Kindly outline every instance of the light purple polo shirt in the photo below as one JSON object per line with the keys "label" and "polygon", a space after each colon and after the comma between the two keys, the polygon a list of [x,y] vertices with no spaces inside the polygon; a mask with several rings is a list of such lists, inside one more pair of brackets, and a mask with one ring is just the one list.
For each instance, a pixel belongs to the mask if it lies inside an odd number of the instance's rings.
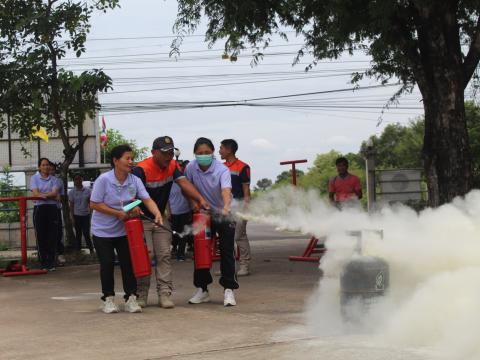
{"label": "light purple polo shirt", "polygon": [[[90,201],[97,203],[103,203],[113,209],[120,210],[134,199],[138,198],[142,200],[149,199],[150,197],[145,188],[141,180],[133,174],[129,174],[123,184],[120,184],[114,174],[114,170],[111,170],[98,177],[94,183]],[[123,222],[117,217],[105,214],[94,210],[92,215],[91,224],[92,234],[98,237],[118,237],[126,235],[125,228]]]}
{"label": "light purple polo shirt", "polygon": [[[46,178],[42,178],[39,172],[38,172],[32,176],[30,182],[30,190],[33,191],[33,189],[38,189],[39,192],[43,193],[47,193],[53,191],[54,187],[58,189],[58,185],[57,178],[53,176],[49,176]],[[34,206],[47,205],[56,205],[57,201],[53,199],[48,199],[44,200],[34,200]]]}
{"label": "light purple polo shirt", "polygon": [[191,211],[190,206],[188,202],[182,194],[180,186],[175,182],[173,182],[169,198],[169,203],[172,215],[177,215],[187,213]]}
{"label": "light purple polo shirt", "polygon": [[218,160],[214,159],[207,171],[203,172],[200,168],[196,160],[194,160],[188,164],[185,170],[185,175],[194,185],[205,199],[209,205],[218,210],[222,209],[224,206],[223,199],[221,194],[223,189],[228,188],[232,188],[230,171],[225,165]]}
{"label": "light purple polo shirt", "polygon": [[91,194],[91,189],[82,186],[81,190],[75,187],[68,192],[68,196],[69,202],[73,204],[73,214],[79,216],[88,216],[90,213],[89,203]]}

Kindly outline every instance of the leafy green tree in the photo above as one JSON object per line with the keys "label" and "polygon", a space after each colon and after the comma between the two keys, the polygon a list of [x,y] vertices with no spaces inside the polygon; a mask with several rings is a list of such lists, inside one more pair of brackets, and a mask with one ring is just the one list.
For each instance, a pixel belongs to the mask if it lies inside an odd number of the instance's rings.
{"label": "leafy green tree", "polygon": [[133,151],[135,160],[137,161],[141,160],[145,158],[149,155],[149,149],[146,147],[139,147],[135,140],[128,139],[123,136],[118,130],[114,129],[107,129],[107,134],[108,140],[107,145],[105,149],[105,156],[104,163],[110,163],[111,158],[110,155],[111,150],[116,146],[122,144],[126,144],[130,145]]}
{"label": "leafy green tree", "polygon": [[403,87],[392,97],[392,102],[403,93],[411,91],[416,84],[422,95],[425,114],[425,127],[422,152],[428,184],[430,206],[437,206],[450,201],[456,196],[466,194],[472,188],[472,171],[471,156],[465,118],[464,91],[475,73],[480,59],[480,1],[453,0],[449,1],[425,0],[396,1],[350,0],[286,0],[280,1],[260,0],[227,1],[223,0],[178,0],[178,13],[175,27],[180,36],[172,46],[180,46],[182,34],[194,32],[200,24],[206,24],[206,40],[212,44],[221,39],[225,39],[225,53],[234,57],[248,46],[254,47],[254,61],[261,59],[263,50],[270,44],[272,34],[277,33],[286,38],[285,29],[292,28],[306,40],[298,52],[297,61],[305,54],[312,54],[315,60],[308,68],[315,66],[320,59],[334,59],[345,53],[351,54],[361,50],[372,58],[371,65],[365,72],[353,74],[352,81],[357,82],[366,77],[372,77],[384,83],[390,80],[399,80]]}
{"label": "leafy green tree", "polygon": [[[75,1],[71,0],[5,0],[0,3],[0,112],[7,114],[10,119],[12,130],[19,133],[23,139],[28,140],[37,126],[42,126],[50,133],[57,133],[64,146],[64,158],[59,168],[66,187],[68,170],[78,150],[87,138],[80,136],[78,143],[71,143],[68,134],[68,130],[82,124],[87,116],[94,116],[95,111],[99,108],[98,93],[111,89],[111,79],[102,71],[95,69],[78,74],[62,69],[58,62],[72,51],[78,58],[86,51],[85,44],[90,27],[89,22],[94,11],[112,9],[118,6],[118,0]],[[65,198],[63,202],[67,243],[73,243],[73,231],[69,213],[69,201]],[[5,128],[5,116],[0,116],[0,130]]]}
{"label": "leafy green tree", "polygon": [[259,190],[260,191],[265,191],[269,189],[272,185],[272,181],[270,179],[266,178],[263,178],[257,181],[255,191]]}
{"label": "leafy green tree", "polygon": [[[376,150],[376,162],[377,168],[383,169],[404,168],[423,168],[422,151],[422,147],[423,135],[425,123],[423,117],[413,121],[406,125],[396,124],[391,124],[386,127],[380,136],[373,136],[370,138]],[[480,188],[480,153],[480,108],[470,101],[465,103],[467,127],[472,155],[473,188]],[[363,142],[360,150],[360,154],[364,154],[366,149],[367,143]]]}
{"label": "leafy green tree", "polygon": [[[423,135],[424,129],[424,122],[422,118],[405,125],[397,124],[388,124],[380,136],[372,136],[370,139],[376,152],[376,167],[380,169],[422,168],[423,167],[421,154],[422,150]],[[367,142],[363,142],[361,146],[360,153],[365,154],[367,146]]]}
{"label": "leafy green tree", "polygon": [[[292,170],[288,170],[284,171],[278,175],[277,176],[275,181],[275,185],[280,185],[291,184],[292,182]],[[298,180],[306,174],[303,170],[296,169],[296,174],[297,180]]]}

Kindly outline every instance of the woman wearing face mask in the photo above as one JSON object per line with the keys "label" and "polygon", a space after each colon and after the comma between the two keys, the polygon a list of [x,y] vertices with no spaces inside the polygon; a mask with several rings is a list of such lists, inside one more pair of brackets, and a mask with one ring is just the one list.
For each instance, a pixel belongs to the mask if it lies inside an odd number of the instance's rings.
{"label": "woman wearing face mask", "polygon": [[123,221],[133,217],[139,216],[141,210],[137,207],[127,213],[123,211],[123,207],[137,198],[141,199],[147,208],[155,218],[155,222],[161,224],[162,220],[160,212],[154,201],[150,197],[140,179],[136,176],[130,173],[133,166],[133,152],[129,145],[118,145],[111,150],[111,164],[113,169],[99,176],[94,183],[90,199],[90,206],[93,210],[91,222],[91,228],[94,244],[100,264],[100,273],[103,296],[102,312],[107,313],[115,313],[120,310],[114,301],[114,249],[117,253],[122,275],[125,302],[125,311],[133,313],[142,311],[137,302],[137,283],[133,273],[127,238]]}
{"label": "woman wearing face mask", "polygon": [[[233,290],[239,287],[236,279],[235,270],[234,244],[235,224],[230,216],[230,206],[232,197],[231,190],[231,178],[229,169],[213,157],[214,149],[213,143],[208,138],[198,138],[194,146],[195,160],[189,163],[185,171],[185,175],[195,186],[213,210],[219,212],[211,218],[211,231],[218,234],[221,259],[221,272],[220,283],[224,288],[224,306],[236,306]],[[197,304],[210,301],[208,289],[208,285],[212,283],[213,280],[209,269],[194,270],[194,284],[197,289],[194,295],[189,301],[190,304]]]}

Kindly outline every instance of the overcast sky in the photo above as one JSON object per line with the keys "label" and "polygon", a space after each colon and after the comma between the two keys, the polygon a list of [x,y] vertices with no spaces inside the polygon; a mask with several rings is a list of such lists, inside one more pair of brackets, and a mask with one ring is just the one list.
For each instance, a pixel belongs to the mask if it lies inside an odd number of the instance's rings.
{"label": "overcast sky", "polygon": [[[312,58],[302,60],[303,65],[291,66],[295,53],[303,41],[289,32],[289,43],[275,37],[265,57],[258,67],[250,67],[251,58],[248,51],[234,63],[221,59],[221,50],[209,50],[200,29],[196,36],[186,37],[179,62],[168,57],[177,6],[175,1],[141,0],[121,0],[122,8],[94,16],[86,54],[80,59],[65,60],[68,69],[78,70],[101,66],[113,78],[115,89],[111,94],[102,95],[100,100],[109,110],[104,111],[107,127],[117,129],[128,138],[136,140],[140,146],[150,146],[155,136],[170,135],[182,152],[182,158],[191,159],[194,140],[201,136],[210,137],[217,147],[223,138],[235,138],[239,144],[238,157],[252,166],[252,183],[263,177],[274,179],[285,168],[279,165],[280,160],[308,159],[308,163],[298,167],[304,170],[311,166],[316,155],[334,149],[344,153],[358,151],[361,142],[373,134],[379,134],[388,122],[406,123],[423,112],[418,91],[401,99],[398,109],[386,111],[382,125],[377,126],[380,108],[395,91],[396,87],[330,93],[262,101],[277,106],[259,107],[226,107],[129,113],[112,111],[113,103],[126,103],[240,100],[351,88],[348,73],[368,67],[369,59],[360,53],[330,62],[323,62],[306,74],[302,71]],[[378,85],[372,80],[364,82],[365,86]],[[321,108],[306,108],[308,104],[324,106]],[[218,43],[212,49],[221,49],[224,44]],[[292,108],[291,104],[300,104],[303,108]],[[277,107],[288,101],[288,108]]]}

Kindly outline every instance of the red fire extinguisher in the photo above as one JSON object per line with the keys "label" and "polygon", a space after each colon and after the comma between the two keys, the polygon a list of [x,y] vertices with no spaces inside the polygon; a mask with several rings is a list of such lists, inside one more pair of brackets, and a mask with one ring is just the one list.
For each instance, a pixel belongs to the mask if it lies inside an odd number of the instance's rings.
{"label": "red fire extinguisher", "polygon": [[210,215],[200,212],[193,214],[194,241],[194,255],[195,269],[211,269],[212,265],[212,245],[211,222]]}
{"label": "red fire extinguisher", "polygon": [[141,220],[137,218],[133,218],[125,221],[125,226],[128,242],[132,264],[134,274],[136,278],[145,277],[151,275],[151,265],[149,257],[148,250],[147,246],[144,240],[144,232],[143,225]]}

